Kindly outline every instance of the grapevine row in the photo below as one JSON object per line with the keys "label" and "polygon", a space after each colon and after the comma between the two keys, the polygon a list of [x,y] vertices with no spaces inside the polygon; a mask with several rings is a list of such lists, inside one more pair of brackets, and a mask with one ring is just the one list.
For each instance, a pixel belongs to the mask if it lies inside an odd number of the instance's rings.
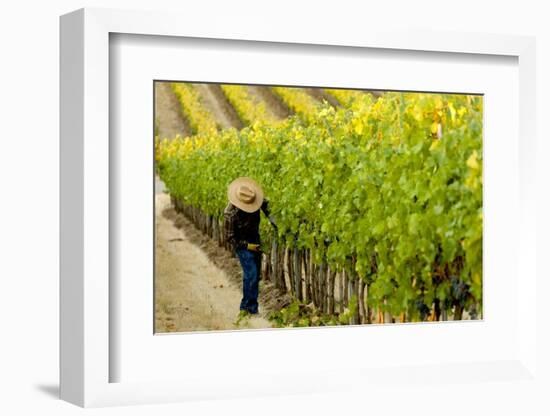
{"label": "grapevine row", "polygon": [[289,119],[277,127],[263,126],[254,129],[232,130],[158,143],[159,173],[180,208],[220,239],[227,184],[244,173],[258,180],[263,186],[279,226],[276,236],[262,220],[261,229],[265,253],[263,275],[281,289],[291,291],[298,300],[313,303],[328,315],[337,314],[352,323],[373,321],[443,319],[450,315],[459,320],[467,309],[471,318],[481,313],[482,215],[481,126],[482,102],[479,96],[386,93],[375,102],[369,94],[363,94],[351,108],[336,109],[326,105],[310,116],[307,126],[296,119]]}
{"label": "grapevine row", "polygon": [[264,124],[275,125],[279,122],[274,116],[269,113],[264,102],[256,103],[248,91],[248,87],[237,85],[221,85],[222,90],[230,104],[231,104],[244,124],[252,125],[257,124]]}
{"label": "grapevine row", "polygon": [[208,134],[217,130],[218,126],[216,121],[212,114],[206,109],[202,103],[199,92],[191,84],[185,83],[171,83],[172,89],[180,103],[183,114],[189,123],[193,134]]}
{"label": "grapevine row", "polygon": [[348,107],[353,104],[353,102],[360,100],[364,93],[360,91],[353,90],[335,89],[325,89],[325,92],[332,96],[345,107]]}
{"label": "grapevine row", "polygon": [[272,90],[283,102],[291,111],[301,117],[305,122],[313,122],[319,110],[319,103],[306,92],[302,89],[298,88],[276,87],[272,87]]}

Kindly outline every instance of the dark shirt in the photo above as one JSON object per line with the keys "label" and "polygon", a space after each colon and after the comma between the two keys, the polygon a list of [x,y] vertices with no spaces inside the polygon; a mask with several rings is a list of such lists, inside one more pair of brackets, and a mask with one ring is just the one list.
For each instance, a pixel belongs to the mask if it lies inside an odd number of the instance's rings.
{"label": "dark shirt", "polygon": [[224,210],[225,230],[225,239],[231,246],[233,250],[246,247],[248,243],[260,244],[259,223],[260,225],[260,209],[269,218],[269,214],[268,201],[264,199],[261,208],[251,214],[238,208],[229,202]]}

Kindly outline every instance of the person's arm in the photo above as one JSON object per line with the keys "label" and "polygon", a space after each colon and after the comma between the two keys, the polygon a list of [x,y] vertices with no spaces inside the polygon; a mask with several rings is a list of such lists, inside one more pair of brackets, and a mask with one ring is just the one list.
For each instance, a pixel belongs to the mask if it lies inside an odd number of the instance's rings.
{"label": "person's arm", "polygon": [[271,215],[269,207],[269,201],[266,199],[265,198],[262,204],[261,209],[270,222],[272,226],[276,229],[277,229],[277,226],[274,217]]}

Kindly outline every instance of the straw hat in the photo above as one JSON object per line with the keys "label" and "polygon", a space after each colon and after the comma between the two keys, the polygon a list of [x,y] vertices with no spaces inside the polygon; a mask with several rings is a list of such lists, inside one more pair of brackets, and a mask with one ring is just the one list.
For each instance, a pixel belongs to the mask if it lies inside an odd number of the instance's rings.
{"label": "straw hat", "polygon": [[245,177],[240,177],[231,182],[228,187],[228,199],[232,204],[243,211],[251,213],[256,211],[261,207],[263,200],[263,192],[259,184],[251,178]]}

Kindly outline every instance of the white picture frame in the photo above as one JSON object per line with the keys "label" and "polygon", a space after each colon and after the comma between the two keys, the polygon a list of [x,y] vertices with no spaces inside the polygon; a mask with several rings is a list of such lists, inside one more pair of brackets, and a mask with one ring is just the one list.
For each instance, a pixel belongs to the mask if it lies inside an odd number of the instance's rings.
{"label": "white picture frame", "polygon": [[[247,28],[246,35],[234,34],[234,22],[219,21],[213,26],[208,26],[200,19],[192,19],[182,26],[182,16],[170,13],[126,11],[101,9],[82,9],[61,17],[61,253],[60,358],[61,398],[83,407],[179,401],[220,397],[247,397],[257,395],[335,391],[349,388],[356,383],[373,386],[374,380],[387,384],[393,377],[406,377],[405,372],[421,382],[430,383],[444,373],[467,381],[470,373],[483,373],[492,380],[499,377],[508,380],[537,382],[536,340],[537,322],[532,318],[536,311],[535,230],[536,226],[534,177],[535,173],[535,40],[529,37],[464,33],[401,32],[349,27],[348,31],[329,33],[314,25],[306,32],[290,27],[283,30],[267,24]],[[519,215],[517,247],[517,269],[523,271],[517,294],[518,345],[515,354],[506,360],[465,363],[442,362],[438,364],[420,365],[405,370],[369,367],[369,373],[342,368],[329,373],[331,379],[353,381],[319,382],[313,373],[306,384],[303,377],[290,380],[283,374],[265,373],[271,380],[267,383],[232,384],[221,374],[219,381],[195,378],[182,381],[110,382],[110,364],[119,358],[110,349],[110,289],[109,228],[111,219],[109,215],[110,162],[109,155],[109,36],[115,33],[260,42],[277,42],[283,45],[294,44],[436,52],[441,54],[502,55],[517,58],[519,70],[519,193]]]}

